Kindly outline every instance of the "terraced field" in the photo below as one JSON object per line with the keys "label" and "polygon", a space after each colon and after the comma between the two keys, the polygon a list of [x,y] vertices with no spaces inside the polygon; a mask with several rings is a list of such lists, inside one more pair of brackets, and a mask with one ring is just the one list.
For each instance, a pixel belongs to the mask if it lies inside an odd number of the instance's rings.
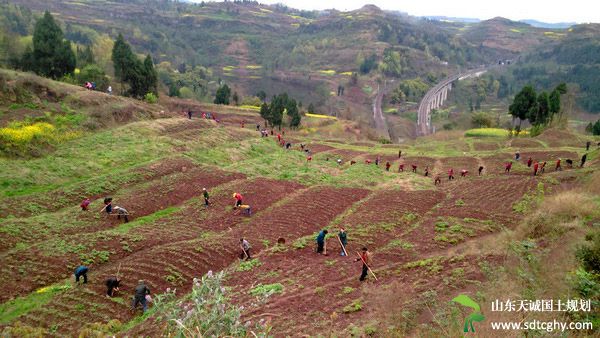
{"label": "terraced field", "polygon": [[[398,319],[403,323],[431,323],[431,314],[422,307],[431,295],[444,302],[460,292],[472,292],[488,278],[484,270],[502,261],[497,253],[460,253],[462,248],[516,226],[523,217],[522,210],[532,198],[551,185],[568,182],[578,169],[554,173],[552,169],[535,178],[523,162],[514,164],[512,173],[504,174],[504,163],[512,159],[515,148],[504,149],[505,140],[475,142],[476,153],[463,153],[468,143],[458,140],[450,157],[430,154],[408,147],[400,159],[392,148],[362,141],[349,145],[339,140],[328,140],[326,145],[290,130],[285,136],[295,142],[290,151],[278,146],[275,137],[262,138],[252,124],[261,120],[256,116],[219,114],[221,122],[182,118],[160,120],[141,126],[169,149],[168,156],[120,169],[116,175],[65,179],[67,185],[32,194],[1,197],[0,278],[9,282],[0,298],[4,311],[0,328],[19,321],[29,326],[43,328],[48,336],[72,336],[91,323],[105,323],[114,319],[126,324],[119,334],[161,336],[164,325],[155,313],[147,318],[128,310],[135,283],[142,278],[155,295],[174,288],[181,296],[191,290],[192,279],[211,271],[227,270],[227,284],[233,303],[246,307],[241,319],[252,322],[269,318],[275,336],[346,334],[350,328],[373,318],[388,318],[380,309],[400,306],[410,318]],[[578,153],[573,149],[549,149],[537,141],[520,143],[534,146],[521,153],[523,159],[547,160],[551,169],[555,157],[577,159]],[[379,280],[358,281],[361,265],[353,260],[364,245],[374,254],[373,268]],[[100,212],[103,198],[108,195],[132,213],[129,224]],[[251,243],[255,264],[240,270],[239,239],[245,237]],[[41,287],[71,285],[27,309],[16,306],[38,296]],[[260,301],[248,291],[257,286],[280,282],[284,290]],[[103,280],[118,273],[123,281],[117,298],[106,298]],[[72,270],[83,263],[90,267],[89,284],[73,286]],[[331,232],[327,240],[328,255],[315,254],[315,235],[324,228]],[[232,192],[240,192],[253,212],[246,216],[233,209]],[[349,241],[347,248],[350,257],[341,256],[336,234],[341,226],[347,229]],[[298,144],[305,143],[317,156],[308,164]],[[80,211],[78,205],[84,195],[93,199],[89,212]],[[205,208],[201,188],[209,189],[212,204]],[[365,163],[366,158],[374,162],[378,155],[382,161],[379,168]],[[456,179],[448,182],[446,172],[453,167]],[[432,185],[433,174],[439,174],[443,183]],[[423,178],[424,167],[429,166],[432,176]],[[459,177],[461,168],[471,171],[467,177]],[[477,176],[477,166],[485,166],[483,176]],[[405,164],[405,173],[396,172],[399,164]],[[384,170],[387,160],[393,165],[389,173]],[[410,172],[413,164],[418,166],[417,174]],[[338,157],[344,161],[340,166],[334,163]]]}

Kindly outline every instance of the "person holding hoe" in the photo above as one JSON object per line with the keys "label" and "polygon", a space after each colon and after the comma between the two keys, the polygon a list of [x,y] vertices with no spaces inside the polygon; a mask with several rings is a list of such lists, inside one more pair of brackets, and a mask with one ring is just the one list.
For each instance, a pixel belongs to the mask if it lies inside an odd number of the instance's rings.
{"label": "person holding hoe", "polygon": [[341,249],[340,255],[343,256],[347,256],[346,248],[347,244],[347,235],[346,231],[342,226],[338,234],[338,239],[340,243]]}
{"label": "person holding hoe", "polygon": [[362,249],[362,253],[358,253],[356,254],[360,257],[354,260],[357,261],[362,261],[362,271],[361,275],[359,279],[361,282],[364,281],[368,274],[368,272],[371,272],[376,280],[377,280],[376,276],[375,275],[371,269],[370,266],[372,262],[371,254],[368,251],[367,247],[363,247]]}

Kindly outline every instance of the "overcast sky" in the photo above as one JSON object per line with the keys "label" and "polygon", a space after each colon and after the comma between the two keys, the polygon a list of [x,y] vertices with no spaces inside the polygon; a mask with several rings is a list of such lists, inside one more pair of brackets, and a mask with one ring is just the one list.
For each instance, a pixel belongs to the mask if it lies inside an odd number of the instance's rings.
{"label": "overcast sky", "polygon": [[335,8],[341,10],[353,10],[361,7],[366,4],[373,4],[383,9],[390,10],[399,10],[415,16],[443,16],[469,18],[488,19],[498,16],[506,17],[513,20],[532,19],[550,23],[565,22],[573,22],[582,23],[591,22],[600,23],[600,0],[594,0],[466,0],[263,0],[259,3],[271,4],[282,3],[290,7],[302,9],[328,9]]}

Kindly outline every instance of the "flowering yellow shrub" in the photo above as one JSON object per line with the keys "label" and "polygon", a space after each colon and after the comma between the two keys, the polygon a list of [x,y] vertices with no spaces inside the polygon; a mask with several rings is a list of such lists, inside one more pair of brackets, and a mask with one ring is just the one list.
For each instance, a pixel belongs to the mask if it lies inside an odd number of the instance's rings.
{"label": "flowering yellow shrub", "polygon": [[28,125],[15,125],[4,128],[0,128],[0,141],[12,144],[21,145],[29,143],[35,138],[46,139],[53,139],[54,137],[55,127],[48,123],[41,122]]}
{"label": "flowering yellow shrub", "polygon": [[37,156],[41,155],[46,147],[58,143],[70,140],[81,136],[81,132],[73,130],[60,130],[50,123],[41,122],[31,124],[21,123],[14,123],[4,128],[0,128],[0,152],[7,155],[28,156],[32,155]]}

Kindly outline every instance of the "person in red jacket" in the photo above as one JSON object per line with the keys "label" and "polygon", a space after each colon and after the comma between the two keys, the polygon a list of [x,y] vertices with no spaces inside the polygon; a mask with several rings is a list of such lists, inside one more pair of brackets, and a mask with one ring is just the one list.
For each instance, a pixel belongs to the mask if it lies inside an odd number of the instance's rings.
{"label": "person in red jacket", "polygon": [[87,211],[88,209],[88,207],[91,202],[89,198],[85,198],[80,205],[82,211]]}
{"label": "person in red jacket", "polygon": [[390,162],[388,162],[390,161],[386,162],[385,168],[386,166],[386,171],[390,171],[389,170],[391,166]]}
{"label": "person in red jacket", "polygon": [[512,161],[508,162],[507,162],[505,166],[505,173],[510,173],[510,171],[512,167]]}
{"label": "person in red jacket", "polygon": [[531,167],[533,161],[531,157],[530,156],[527,162],[527,166],[530,167]]}
{"label": "person in red jacket", "polygon": [[560,171],[562,170],[561,165],[561,160],[559,157],[558,160],[556,162],[555,171]]}
{"label": "person in red jacket", "polygon": [[279,133],[277,134],[278,142],[281,142],[281,134]]}
{"label": "person in red jacket", "polygon": [[452,180],[454,179],[453,172],[454,174],[453,169],[453,168],[452,168],[448,170],[448,180]]}
{"label": "person in red jacket", "polygon": [[404,165],[402,162],[400,165],[399,163],[398,172],[403,172],[404,170]]}
{"label": "person in red jacket", "polygon": [[241,194],[237,192],[236,191],[233,195],[233,199],[234,198],[236,202],[235,203],[234,208],[236,208],[242,205],[243,203],[243,198]]}
{"label": "person in red jacket", "polygon": [[412,168],[412,172],[415,173],[417,172],[417,165],[413,165],[415,164],[411,165]]}
{"label": "person in red jacket", "polygon": [[536,161],[534,165],[533,166],[533,176],[536,176],[538,171],[539,166],[539,162]]}
{"label": "person in red jacket", "polygon": [[368,160],[365,160],[366,165],[367,164],[371,164],[371,160],[370,159],[366,159]]}

